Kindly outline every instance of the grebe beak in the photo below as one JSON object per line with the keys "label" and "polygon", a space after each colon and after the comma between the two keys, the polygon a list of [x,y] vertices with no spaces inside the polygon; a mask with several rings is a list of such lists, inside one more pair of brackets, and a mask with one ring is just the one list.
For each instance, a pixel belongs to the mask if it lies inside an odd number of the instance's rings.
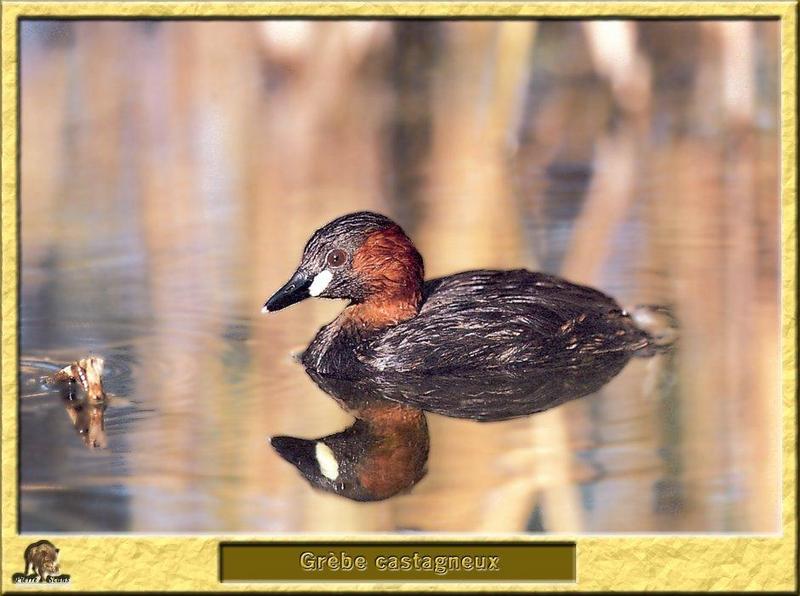
{"label": "grebe beak", "polygon": [[319,468],[315,458],[315,441],[288,436],[276,436],[270,438],[270,444],[281,457],[296,467],[302,472],[311,476],[317,476]]}
{"label": "grebe beak", "polygon": [[262,313],[265,313],[277,311],[310,297],[309,289],[311,285],[312,281],[307,275],[298,270],[286,284],[281,288],[267,301],[262,309]]}

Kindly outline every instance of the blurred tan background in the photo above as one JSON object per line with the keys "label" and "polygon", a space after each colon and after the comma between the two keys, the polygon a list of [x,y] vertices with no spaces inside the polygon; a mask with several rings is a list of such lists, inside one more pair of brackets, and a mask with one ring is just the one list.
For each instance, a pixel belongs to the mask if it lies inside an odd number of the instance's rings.
{"label": "blurred tan background", "polygon": [[[28,21],[22,25],[21,56],[21,313],[21,530],[26,531],[241,532],[275,531],[638,532],[773,532],[778,530],[779,431],[779,128],[778,23],[766,21],[488,21],[118,21]],[[268,318],[259,314],[262,303],[293,271],[308,235],[334,217],[357,209],[377,209],[401,223],[423,253],[428,277],[479,267],[541,269],[599,287],[625,304],[671,304],[681,322],[681,343],[671,357],[634,361],[602,392],[527,419],[487,425],[432,416],[429,474],[410,494],[364,505],[314,491],[265,442],[273,433],[317,438],[345,427],[350,420],[289,358],[343,307],[334,301],[309,301]],[[91,353],[106,357],[108,450],[89,452],[75,434],[57,398],[37,381],[53,367]]]}

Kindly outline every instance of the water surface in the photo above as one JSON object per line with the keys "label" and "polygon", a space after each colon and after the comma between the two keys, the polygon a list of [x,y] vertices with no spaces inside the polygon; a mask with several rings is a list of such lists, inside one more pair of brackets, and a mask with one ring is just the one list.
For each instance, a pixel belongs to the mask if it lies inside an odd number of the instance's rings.
{"label": "water surface", "polygon": [[[778,23],[661,23],[493,22],[405,23],[111,22],[24,23],[22,30],[20,517],[23,532],[358,532],[362,531],[549,532],[772,532],[778,528]],[[334,217],[358,209],[380,210],[401,222],[424,255],[428,278],[467,269],[525,267],[553,272],[601,288],[627,306],[644,303],[670,304],[681,321],[681,342],[672,357],[635,361],[598,393],[529,418],[486,424],[428,416],[431,444],[428,474],[411,492],[380,503],[360,504],[315,491],[266,444],[271,435],[323,437],[352,422],[291,358],[343,306],[332,301],[308,301],[267,318],[259,314],[263,301],[289,277],[311,232]],[[105,358],[107,448],[88,450],[70,422],[59,394],[41,378],[88,354]],[[610,55],[631,58],[621,72]]]}

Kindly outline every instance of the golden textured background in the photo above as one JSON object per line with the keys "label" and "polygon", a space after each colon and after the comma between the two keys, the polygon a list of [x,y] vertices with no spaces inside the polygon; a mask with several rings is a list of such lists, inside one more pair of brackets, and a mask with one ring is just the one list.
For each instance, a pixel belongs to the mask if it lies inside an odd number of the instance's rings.
{"label": "golden textured background", "polygon": [[[16,136],[17,20],[20,16],[54,17],[61,16],[189,17],[194,16],[414,16],[529,16],[641,16],[658,17],[705,16],[780,17],[782,24],[782,244],[783,488],[782,535],[773,537],[683,536],[578,537],[578,590],[795,590],[796,503],[795,498],[795,357],[796,182],[795,173],[796,4],[792,2],[734,3],[583,3],[579,4],[447,3],[278,3],[274,4],[232,3],[5,3],[2,8],[2,107],[3,111],[2,218],[2,355],[2,579],[2,591],[16,588],[10,583],[11,574],[22,570],[22,552],[32,541],[53,536],[17,535],[17,253]],[[72,576],[71,589],[99,591],[142,590],[218,590],[218,542],[222,539],[288,540],[284,537],[254,536],[63,536],[58,537],[62,570]],[[441,589],[486,591],[496,589],[495,585],[365,584],[357,588]],[[295,584],[278,586],[284,590],[353,590],[353,584]],[[517,591],[575,589],[575,586],[515,584],[506,589]],[[225,584],[225,590],[261,590],[266,584]],[[510,540],[540,541],[527,536],[502,538]],[[347,540],[341,535],[326,538]]]}

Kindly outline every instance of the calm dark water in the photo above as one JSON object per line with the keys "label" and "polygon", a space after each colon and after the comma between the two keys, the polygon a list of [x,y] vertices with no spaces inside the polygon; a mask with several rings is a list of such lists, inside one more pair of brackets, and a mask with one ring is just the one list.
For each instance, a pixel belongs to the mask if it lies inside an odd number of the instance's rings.
{"label": "calm dark water", "polygon": [[[718,29],[701,24],[635,24],[634,46],[614,46],[614,52],[633,52],[652,82],[648,92],[602,68],[582,24],[427,23],[314,24],[85,22],[23,26],[22,63],[20,518],[23,532],[264,532],[319,531],[592,532],[775,531],[778,511],[778,244],[777,25],[764,22],[739,31],[753,60],[736,62]],[[429,277],[480,267],[542,269],[599,287],[628,305],[670,303],[681,322],[681,342],[671,357],[634,361],[601,392],[530,418],[487,425],[429,415],[431,449],[427,476],[411,492],[380,503],[360,504],[314,491],[266,443],[272,434],[316,438],[343,429],[353,421],[291,359],[343,305],[311,300],[270,317],[260,315],[261,304],[289,277],[312,230],[341,214],[366,207],[399,219],[422,251]],[[107,448],[89,450],[71,423],[60,394],[41,379],[88,354],[105,358]],[[745,116],[726,105],[721,72],[755,80]]]}

